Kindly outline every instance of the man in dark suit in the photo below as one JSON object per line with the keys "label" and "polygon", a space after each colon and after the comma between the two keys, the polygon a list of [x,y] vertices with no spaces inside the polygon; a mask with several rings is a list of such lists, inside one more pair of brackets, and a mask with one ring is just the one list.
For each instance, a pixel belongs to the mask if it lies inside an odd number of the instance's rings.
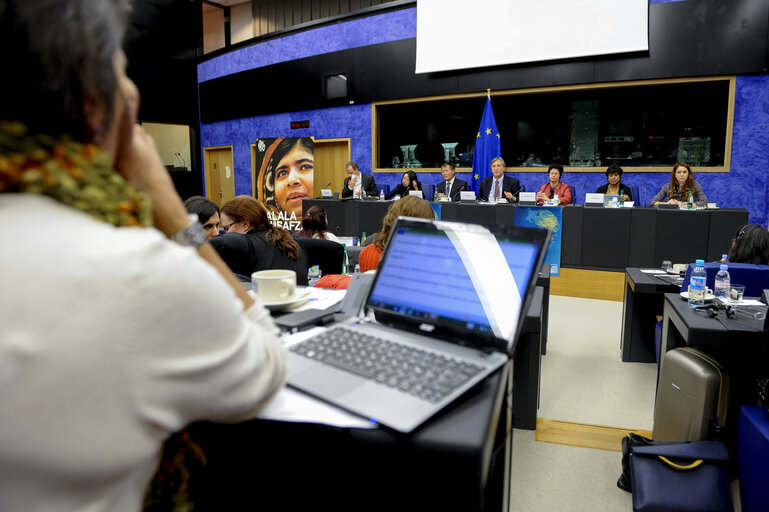
{"label": "man in dark suit", "polygon": [[519,194],[522,188],[518,179],[510,177],[504,175],[505,167],[505,162],[501,157],[497,157],[492,160],[491,165],[492,176],[483,179],[480,183],[478,199],[485,201],[494,202],[500,197],[506,198],[510,202],[517,202]]}
{"label": "man in dark suit", "polygon": [[459,201],[461,190],[467,190],[467,184],[465,181],[455,178],[455,165],[449,162],[444,162],[441,166],[441,171],[445,181],[438,184],[436,187],[434,200],[440,200],[448,197],[452,201]]}
{"label": "man in dark suit", "polygon": [[358,164],[354,161],[350,161],[345,166],[348,176],[344,181],[343,189],[341,193],[341,198],[353,197],[359,200],[365,191],[365,195],[370,196],[377,197],[378,193],[374,178],[370,175],[363,174],[359,171]]}

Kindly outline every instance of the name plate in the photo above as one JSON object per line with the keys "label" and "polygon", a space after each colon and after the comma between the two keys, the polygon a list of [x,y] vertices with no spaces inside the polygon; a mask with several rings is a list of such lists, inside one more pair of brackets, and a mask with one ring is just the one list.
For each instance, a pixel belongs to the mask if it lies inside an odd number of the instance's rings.
{"label": "name plate", "polygon": [[475,193],[474,191],[466,191],[462,190],[464,191],[460,191],[460,201],[462,201],[475,202],[476,198]]}
{"label": "name plate", "polygon": [[520,192],[519,197],[519,204],[524,205],[530,206],[536,203],[536,192]]}
{"label": "name plate", "polygon": [[422,191],[418,190],[410,190],[409,193],[410,196],[416,196],[422,198],[423,196],[423,195]]}
{"label": "name plate", "polygon": [[603,206],[604,194],[598,193],[586,193],[585,198],[585,204],[593,204]]}
{"label": "name plate", "polygon": [[331,189],[321,189],[321,197],[324,198],[331,198],[333,197],[333,193]]}

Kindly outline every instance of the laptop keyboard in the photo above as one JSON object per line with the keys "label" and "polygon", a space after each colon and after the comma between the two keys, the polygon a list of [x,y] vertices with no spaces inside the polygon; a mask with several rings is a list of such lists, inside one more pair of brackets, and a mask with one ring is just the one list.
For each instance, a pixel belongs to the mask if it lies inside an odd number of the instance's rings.
{"label": "laptop keyboard", "polygon": [[484,369],[482,367],[381,338],[365,334],[353,329],[339,327],[324,332],[294,346],[290,350],[300,355],[350,372],[365,378],[402,391],[433,403],[438,402]]}

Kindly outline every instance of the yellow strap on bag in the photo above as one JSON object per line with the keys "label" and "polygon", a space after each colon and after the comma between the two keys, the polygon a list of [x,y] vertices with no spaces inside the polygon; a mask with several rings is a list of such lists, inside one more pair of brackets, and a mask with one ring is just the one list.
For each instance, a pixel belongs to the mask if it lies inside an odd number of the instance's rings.
{"label": "yellow strap on bag", "polygon": [[678,470],[689,470],[693,469],[697,467],[703,463],[703,459],[699,459],[695,461],[688,465],[680,465],[673,462],[663,456],[659,455],[658,456],[660,459],[671,467]]}

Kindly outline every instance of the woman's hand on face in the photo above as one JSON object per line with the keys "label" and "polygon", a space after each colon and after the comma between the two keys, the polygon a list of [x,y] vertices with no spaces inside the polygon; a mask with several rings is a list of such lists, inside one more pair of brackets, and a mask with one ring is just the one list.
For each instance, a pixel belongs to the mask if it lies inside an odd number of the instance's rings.
{"label": "woman's hand on face", "polygon": [[186,227],[189,221],[186,210],[160,157],[153,139],[143,128],[136,123],[136,110],[139,102],[134,102],[130,108],[126,108],[120,123],[117,149],[114,162],[114,169],[138,190],[147,193],[152,200],[155,226],[169,236]]}
{"label": "woman's hand on face", "polygon": [[419,190],[418,186],[418,182],[416,181],[412,181],[411,184],[411,188],[414,190]]}

